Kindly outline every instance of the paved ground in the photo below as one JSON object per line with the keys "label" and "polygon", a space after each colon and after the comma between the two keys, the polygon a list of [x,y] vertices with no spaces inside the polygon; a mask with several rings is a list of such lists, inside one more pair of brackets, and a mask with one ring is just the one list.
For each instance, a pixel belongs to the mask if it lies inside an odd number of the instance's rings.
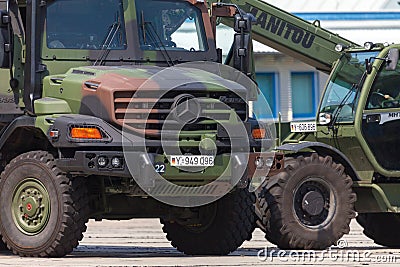
{"label": "paved ground", "polygon": [[351,224],[352,232],[348,235],[344,236],[339,246],[344,248],[333,247],[325,251],[314,252],[310,251],[289,251],[277,250],[275,246],[265,241],[261,231],[256,230],[251,241],[245,243],[235,252],[228,256],[222,257],[190,257],[182,254],[170,246],[169,242],[165,238],[158,220],[148,219],[126,221],[117,221],[89,222],[88,229],[81,244],[72,254],[65,257],[56,259],[22,258],[13,255],[9,252],[0,252],[0,266],[116,266],[206,266],[210,265],[217,266],[282,266],[305,265],[332,266],[400,266],[400,249],[387,249],[380,246],[374,245],[372,241],[362,235],[362,230],[355,221]]}

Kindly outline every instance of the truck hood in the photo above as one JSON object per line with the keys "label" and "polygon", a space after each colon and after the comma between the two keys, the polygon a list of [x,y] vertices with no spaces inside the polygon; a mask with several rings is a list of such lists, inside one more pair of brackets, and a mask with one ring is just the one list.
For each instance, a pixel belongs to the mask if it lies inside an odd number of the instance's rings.
{"label": "truck hood", "polygon": [[[54,75],[46,77],[44,81],[43,96],[66,100],[73,113],[99,117],[109,122],[123,126],[127,114],[131,114],[129,119],[135,119],[136,113],[141,111],[146,112],[141,104],[150,103],[162,98],[164,102],[172,101],[179,95],[191,95],[202,98],[208,97],[222,99],[223,102],[238,102],[240,97],[246,102],[257,94],[256,90],[248,89],[239,82],[244,79],[233,77],[231,81],[212,73],[201,69],[174,67],[164,68],[153,66],[111,66],[94,66],[92,67],[81,67],[70,69],[65,75]],[[139,103],[136,109],[132,103],[132,98]],[[168,111],[159,111],[166,113]]]}

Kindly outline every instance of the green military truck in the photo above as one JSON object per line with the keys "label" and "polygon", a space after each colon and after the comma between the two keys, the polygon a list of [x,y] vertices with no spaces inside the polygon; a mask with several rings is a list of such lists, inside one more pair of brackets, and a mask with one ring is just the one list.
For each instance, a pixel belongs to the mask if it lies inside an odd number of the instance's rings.
{"label": "green military truck", "polygon": [[[273,145],[270,127],[250,118],[248,102],[257,99],[257,87],[250,81],[254,73],[251,61],[251,17],[232,6],[214,5],[211,16],[206,1],[189,0],[175,1],[151,0],[43,0],[21,1],[1,1],[0,22],[0,65],[1,69],[0,118],[1,131],[0,234],[6,247],[21,256],[59,257],[71,252],[82,238],[88,219],[103,219],[160,218],[167,237],[178,250],[194,255],[201,254],[224,255],[236,250],[244,241],[250,239],[255,226],[254,204],[256,196],[247,189],[251,178],[259,171],[265,176],[274,161],[272,154],[268,165],[260,155]],[[231,17],[236,31],[230,62],[234,68],[223,68],[221,50],[215,47],[215,30],[217,16]],[[278,170],[282,166],[280,157],[272,167]],[[189,62],[202,62],[195,66]]]}

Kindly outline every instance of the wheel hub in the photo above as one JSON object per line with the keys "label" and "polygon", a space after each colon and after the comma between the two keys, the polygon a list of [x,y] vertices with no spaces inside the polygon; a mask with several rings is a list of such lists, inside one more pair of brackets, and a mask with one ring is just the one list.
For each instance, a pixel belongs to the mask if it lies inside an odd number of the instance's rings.
{"label": "wheel hub", "polygon": [[[26,216],[24,217],[33,217],[38,211],[39,207],[37,199],[36,199],[33,197],[30,196],[26,198],[22,198],[21,196],[22,210]],[[40,213],[40,210],[39,211]]]}
{"label": "wheel hub", "polygon": [[319,214],[323,211],[324,205],[324,199],[321,193],[316,191],[310,191],[304,195],[302,203],[302,209],[310,215],[314,216]]}
{"label": "wheel hub", "polygon": [[27,178],[17,185],[14,191],[13,197],[12,210],[13,218],[15,223],[20,230],[26,234],[33,235],[40,233],[47,224],[50,211],[50,200],[48,192],[42,183],[35,178]]}
{"label": "wheel hub", "polygon": [[299,186],[295,192],[294,197],[294,211],[299,221],[304,225],[312,228],[319,227],[328,223],[332,214],[331,209],[335,207],[331,205],[335,201],[333,196],[331,196],[331,192],[328,185],[319,178],[309,178]]}

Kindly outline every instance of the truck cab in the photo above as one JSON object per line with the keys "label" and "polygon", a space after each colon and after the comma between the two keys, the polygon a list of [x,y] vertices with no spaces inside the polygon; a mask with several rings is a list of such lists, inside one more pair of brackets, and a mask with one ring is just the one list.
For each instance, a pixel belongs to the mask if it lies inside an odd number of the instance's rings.
{"label": "truck cab", "polygon": [[73,1],[48,1],[43,28],[42,59],[48,67],[49,72],[54,74],[66,72],[68,68],[61,61],[78,62],[82,65],[116,65],[149,64],[163,66],[195,61],[209,61],[214,62],[218,60],[213,33],[207,7],[204,2],[190,1],[164,1],[158,0],[125,2],[121,0],[105,1],[88,1],[79,2]]}

